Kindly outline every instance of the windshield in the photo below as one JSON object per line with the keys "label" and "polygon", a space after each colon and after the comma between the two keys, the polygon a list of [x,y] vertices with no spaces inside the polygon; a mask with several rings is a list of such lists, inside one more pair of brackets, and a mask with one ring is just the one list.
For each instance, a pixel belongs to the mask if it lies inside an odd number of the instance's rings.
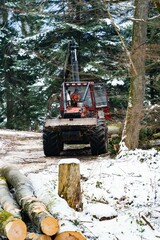
{"label": "windshield", "polygon": [[90,92],[89,85],[81,85],[77,86],[67,86],[66,89],[66,99],[70,99],[68,98],[71,97],[73,93],[77,92],[77,90],[80,97],[79,98],[79,102],[82,102],[89,107],[92,107],[91,95]]}
{"label": "windshield", "polygon": [[100,84],[96,84],[98,85],[95,85],[95,95],[96,107],[103,107],[108,105],[107,102],[106,90],[104,86],[105,85]]}

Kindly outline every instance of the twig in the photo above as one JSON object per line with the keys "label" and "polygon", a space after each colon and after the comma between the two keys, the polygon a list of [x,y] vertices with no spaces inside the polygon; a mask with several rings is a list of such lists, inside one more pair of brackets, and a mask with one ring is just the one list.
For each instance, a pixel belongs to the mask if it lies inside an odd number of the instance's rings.
{"label": "twig", "polygon": [[143,220],[144,220],[147,225],[149,225],[152,230],[155,230],[153,226],[151,224],[146,218],[147,217],[141,216]]}
{"label": "twig", "polygon": [[[141,22],[147,22],[143,19],[139,19],[128,17],[127,19],[132,21]],[[154,20],[158,18],[160,18],[160,14],[153,17],[149,18],[148,17],[148,21],[150,21]]]}
{"label": "twig", "polygon": [[134,21],[139,22],[147,22],[143,19],[137,19],[129,17],[129,18],[126,19]]}
{"label": "twig", "polygon": [[154,20],[160,17],[160,13],[159,15],[149,18],[148,19],[149,21]]}

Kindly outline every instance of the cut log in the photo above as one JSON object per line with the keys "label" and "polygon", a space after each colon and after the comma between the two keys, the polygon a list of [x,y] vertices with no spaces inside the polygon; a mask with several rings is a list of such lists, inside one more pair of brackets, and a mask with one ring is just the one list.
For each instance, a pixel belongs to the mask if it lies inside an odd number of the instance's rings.
{"label": "cut log", "polygon": [[34,224],[40,228],[43,233],[49,236],[53,236],[54,235],[58,232],[59,228],[59,225],[57,219],[56,219],[47,211],[46,207],[43,203],[39,201],[35,198],[27,198],[29,199],[25,199],[25,203],[23,203],[23,208],[26,213],[27,213],[30,219]]}
{"label": "cut log", "polygon": [[10,240],[24,240],[26,237],[27,233],[27,229],[25,224],[22,220],[17,218],[10,213],[0,208],[0,231],[1,235],[5,236],[6,237]]}
{"label": "cut log", "polygon": [[27,214],[31,221],[45,234],[50,236],[54,235],[58,232],[59,228],[58,220],[54,218],[48,211],[45,205],[40,201],[37,198],[34,194],[34,190],[32,185],[30,181],[27,177],[14,167],[12,166],[7,166],[0,169],[1,175],[3,175],[6,179],[8,183],[12,185],[15,189],[15,194],[18,204],[22,207],[23,211]]}
{"label": "cut log", "polygon": [[62,159],[59,163],[59,170],[58,189],[58,195],[66,200],[69,206],[77,211],[82,211],[82,198],[81,193],[80,178],[80,174],[79,161],[80,160],[72,158],[74,159]]}
{"label": "cut log", "polygon": [[21,210],[19,206],[15,200],[12,196],[10,192],[5,178],[4,177],[0,177],[0,204],[4,210],[10,213],[19,218],[21,218],[21,213],[20,215]]}
{"label": "cut log", "polygon": [[50,240],[53,239],[49,236],[42,234],[32,233],[28,233],[26,239],[27,240]]}
{"label": "cut log", "polygon": [[63,232],[57,235],[54,240],[86,240],[88,239],[84,237],[80,232],[74,231],[66,231],[64,232]]}

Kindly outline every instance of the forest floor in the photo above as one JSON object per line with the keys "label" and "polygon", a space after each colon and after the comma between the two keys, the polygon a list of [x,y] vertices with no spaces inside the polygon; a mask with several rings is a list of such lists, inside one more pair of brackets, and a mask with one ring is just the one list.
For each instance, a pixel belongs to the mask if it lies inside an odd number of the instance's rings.
{"label": "forest floor", "polygon": [[[112,158],[107,154],[96,156],[92,156],[88,146],[66,146],[62,155],[58,157],[45,157],[43,152],[42,141],[42,134],[34,132],[4,130],[0,129],[0,167],[6,165],[14,165],[31,180],[37,196],[41,200],[46,204],[51,214],[56,215],[60,222],[60,231],[71,230],[81,231],[85,235],[87,239],[98,240],[139,240],[143,239],[149,240],[160,239],[160,233],[159,229],[160,221],[160,154],[156,149],[146,150],[139,150],[126,152],[122,151],[117,158]],[[83,205],[83,211],[79,213],[68,207],[67,203],[63,199],[59,198],[57,192],[58,170],[58,162],[65,158],[76,158],[80,160],[81,178]]]}

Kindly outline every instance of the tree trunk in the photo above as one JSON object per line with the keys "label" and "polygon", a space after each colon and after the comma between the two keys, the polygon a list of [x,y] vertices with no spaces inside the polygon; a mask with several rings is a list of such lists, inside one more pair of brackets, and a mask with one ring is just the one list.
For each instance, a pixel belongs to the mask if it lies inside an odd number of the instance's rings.
{"label": "tree trunk", "polygon": [[54,240],[86,240],[88,239],[84,237],[80,232],[72,231],[66,231],[64,232],[63,232],[57,235]]}
{"label": "tree trunk", "polygon": [[10,240],[24,240],[26,237],[27,233],[27,229],[25,223],[20,219],[19,219],[10,213],[0,208],[0,232],[3,236],[7,237]]}
{"label": "tree trunk", "polygon": [[0,177],[0,204],[4,210],[10,213],[19,218],[21,218],[21,214],[20,213],[21,211],[19,206],[16,201],[15,201],[11,195],[10,191],[9,191],[7,183],[5,179],[6,178]]}
{"label": "tree trunk", "polygon": [[148,11],[149,5],[150,0],[141,1],[135,0],[135,10],[134,19],[143,19],[140,21],[134,21],[133,26],[132,49],[132,60],[134,67],[130,69],[130,89],[128,107],[122,137],[122,142],[124,142],[128,149],[134,149],[138,147],[139,140],[140,122],[143,116],[143,105],[145,89],[145,68],[146,46],[147,24],[148,15]]}
{"label": "tree trunk", "polygon": [[22,208],[24,212],[28,215],[30,219],[35,225],[39,227],[44,234],[51,236],[57,233],[59,229],[58,221],[48,212],[46,207],[42,202],[38,200],[34,194],[34,190],[32,185],[28,178],[24,175],[18,170],[15,167],[11,166],[12,167],[7,166],[0,169],[0,171],[1,175],[5,177],[8,183],[12,185],[15,189],[15,193],[17,201]]}
{"label": "tree trunk", "polygon": [[[14,76],[14,72],[12,68],[13,64],[13,61],[11,57],[13,48],[12,42],[8,43],[8,40],[6,40],[4,46],[6,46],[1,49],[4,60],[3,61],[4,74],[5,84],[5,88],[6,106],[6,112],[7,118],[6,127],[12,129],[14,128],[14,99],[13,95],[14,95],[13,91],[13,87],[14,81],[13,82]],[[6,7],[5,6],[5,2],[4,0],[1,2],[2,6],[1,10],[2,12],[2,17],[3,27],[4,25],[6,29],[9,29],[9,21],[8,19],[9,13]]]}
{"label": "tree trunk", "polygon": [[78,211],[81,211],[82,209],[82,201],[81,192],[80,181],[80,177],[79,160],[77,159],[62,159],[59,163],[59,173],[58,194],[59,196],[64,198],[67,202],[70,207]]}

